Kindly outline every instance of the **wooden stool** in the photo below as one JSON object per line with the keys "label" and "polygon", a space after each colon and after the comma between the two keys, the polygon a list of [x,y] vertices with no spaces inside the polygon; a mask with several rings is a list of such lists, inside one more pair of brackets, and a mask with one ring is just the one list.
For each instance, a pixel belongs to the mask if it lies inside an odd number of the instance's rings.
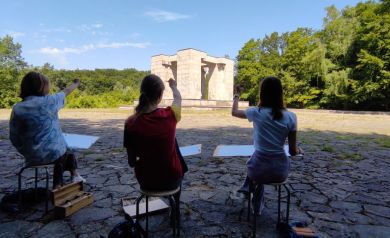
{"label": "wooden stool", "polygon": [[38,170],[39,168],[43,168],[45,169],[46,177],[46,192],[45,209],[45,213],[49,212],[48,211],[49,191],[49,176],[48,167],[52,165],[51,164],[48,164],[44,165],[33,165],[29,166],[29,165],[22,167],[20,171],[18,173],[18,187],[19,205],[19,209],[22,209],[22,194],[21,190],[22,184],[22,174],[25,169],[29,169],[30,168],[35,169],[35,199],[37,199],[37,194],[38,174]]}
{"label": "wooden stool", "polygon": [[[290,198],[290,191],[287,185],[288,185],[288,180],[286,179],[285,181],[278,183],[272,183],[262,184],[265,185],[273,185],[278,191],[278,219],[276,229],[280,228],[281,222],[281,188],[284,187],[287,193],[287,205],[285,221],[287,224],[289,220]],[[256,221],[257,213],[259,212],[260,206],[259,200],[260,192],[261,187],[259,185],[255,185],[255,187],[253,197],[254,202],[253,207],[254,205],[253,211],[254,209],[253,218],[253,228],[252,226],[253,233],[253,237],[256,237]],[[250,183],[250,192],[248,198],[248,207],[247,220],[250,221],[251,199],[251,194],[253,190],[253,185],[255,184]]]}
{"label": "wooden stool", "polygon": [[177,235],[180,236],[180,205],[179,196],[181,189],[180,185],[178,187],[172,190],[162,191],[155,191],[145,190],[141,188],[140,190],[141,194],[136,200],[136,221],[138,224],[139,220],[139,204],[142,198],[145,197],[146,201],[146,214],[145,212],[146,220],[146,228],[145,226],[146,238],[148,235],[148,203],[149,197],[165,197],[169,199],[170,204],[171,208],[172,224],[173,232],[173,236],[176,237],[176,228],[177,230]]}

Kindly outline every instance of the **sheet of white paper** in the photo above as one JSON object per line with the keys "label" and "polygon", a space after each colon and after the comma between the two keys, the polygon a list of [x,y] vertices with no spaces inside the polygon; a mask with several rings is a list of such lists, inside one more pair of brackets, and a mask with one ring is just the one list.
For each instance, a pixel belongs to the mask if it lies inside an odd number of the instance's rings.
{"label": "sheet of white paper", "polygon": [[[253,145],[218,145],[214,152],[213,156],[216,157],[249,157],[254,153],[255,149]],[[286,156],[290,156],[289,152],[288,145],[284,145],[284,149]]]}
{"label": "sheet of white paper", "polygon": [[100,137],[84,135],[75,134],[63,133],[65,140],[69,148],[74,149],[87,149],[91,147],[93,143],[95,143],[99,138]]}
{"label": "sheet of white paper", "polygon": [[[170,207],[164,202],[164,201],[160,199],[155,199],[157,200],[149,201],[148,206],[148,213],[159,212],[157,211],[166,210]],[[136,214],[136,205],[127,205],[130,204],[127,200],[125,202],[121,201],[123,202],[123,206],[124,212],[130,216],[130,217],[135,218]],[[146,204],[147,203],[143,202],[139,204],[139,215],[144,215],[146,212]]]}
{"label": "sheet of white paper", "polygon": [[195,144],[197,145],[186,146],[180,147],[180,151],[183,157],[191,156],[201,154],[201,144]]}

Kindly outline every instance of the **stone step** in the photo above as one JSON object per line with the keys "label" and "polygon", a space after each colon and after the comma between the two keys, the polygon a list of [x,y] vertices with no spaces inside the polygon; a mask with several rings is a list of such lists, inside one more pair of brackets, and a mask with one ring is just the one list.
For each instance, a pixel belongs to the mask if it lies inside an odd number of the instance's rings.
{"label": "stone step", "polygon": [[[182,107],[189,107],[210,108],[231,108],[234,101],[230,100],[211,100],[191,99],[183,99],[182,102]],[[173,99],[163,99],[159,105],[162,106],[168,106],[172,105]],[[239,104],[239,108],[245,108],[249,107],[249,102],[247,101],[240,101]],[[135,99],[134,103],[134,106],[138,105],[139,101]]]}

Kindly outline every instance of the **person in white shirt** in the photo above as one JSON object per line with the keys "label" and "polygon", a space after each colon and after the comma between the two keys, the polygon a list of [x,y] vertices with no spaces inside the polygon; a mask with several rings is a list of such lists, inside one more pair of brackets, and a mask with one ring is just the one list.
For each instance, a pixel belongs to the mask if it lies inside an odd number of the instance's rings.
{"label": "person in white shirt", "polygon": [[252,181],[262,187],[260,194],[260,214],[264,206],[264,186],[261,184],[282,182],[287,178],[290,168],[290,161],[283,149],[286,139],[288,139],[289,148],[289,152],[292,156],[303,152],[296,146],[297,128],[297,118],[295,114],[287,110],[284,106],[282,85],[280,79],[273,77],[266,77],[260,83],[260,102],[258,106],[249,108],[246,110],[238,110],[239,94],[234,95],[232,110],[232,116],[240,118],[247,119],[253,123],[254,133],[253,132],[255,151],[251,157],[247,162],[247,177],[242,188],[237,191],[245,194],[249,193],[249,185]]}

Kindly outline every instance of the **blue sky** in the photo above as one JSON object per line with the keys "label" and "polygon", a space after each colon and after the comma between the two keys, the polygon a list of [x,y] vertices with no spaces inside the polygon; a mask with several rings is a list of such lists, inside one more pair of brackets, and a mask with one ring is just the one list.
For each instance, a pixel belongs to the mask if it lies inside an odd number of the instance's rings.
{"label": "blue sky", "polygon": [[114,68],[118,69],[133,68],[144,70],[150,70],[150,56],[158,54],[174,54],[178,50],[185,48],[194,48],[202,50],[213,56],[221,56],[228,55],[232,58],[236,57],[242,45],[251,38],[260,38],[275,31],[280,32],[292,31],[299,27],[310,27],[314,29],[321,29],[323,16],[327,15],[324,8],[333,4],[339,9],[355,5],[360,1],[354,0],[245,0],[240,1],[226,0],[147,0],[140,1],[122,0],[68,0],[64,1],[56,0],[13,0],[11,1],[2,1],[0,19],[0,38],[7,34],[14,37],[15,41],[22,44],[23,56],[28,63],[36,66],[40,66],[48,62],[57,68],[74,69]]}

